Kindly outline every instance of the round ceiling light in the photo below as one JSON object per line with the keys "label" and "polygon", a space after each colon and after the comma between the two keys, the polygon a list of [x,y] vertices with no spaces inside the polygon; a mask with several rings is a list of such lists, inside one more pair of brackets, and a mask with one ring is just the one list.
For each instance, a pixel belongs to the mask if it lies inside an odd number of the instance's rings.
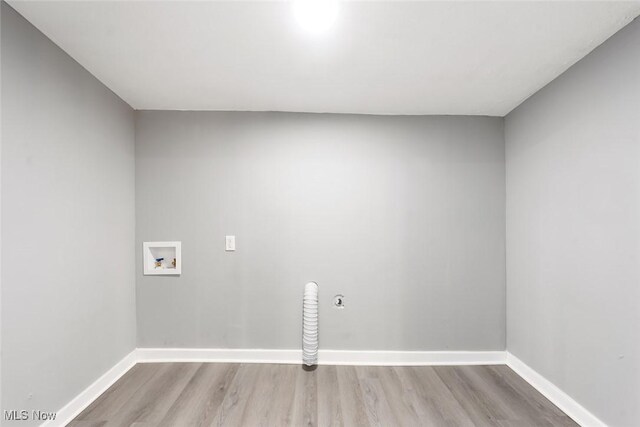
{"label": "round ceiling light", "polygon": [[299,24],[307,31],[313,33],[320,33],[329,29],[336,19],[339,7],[338,0],[293,0],[294,14]]}

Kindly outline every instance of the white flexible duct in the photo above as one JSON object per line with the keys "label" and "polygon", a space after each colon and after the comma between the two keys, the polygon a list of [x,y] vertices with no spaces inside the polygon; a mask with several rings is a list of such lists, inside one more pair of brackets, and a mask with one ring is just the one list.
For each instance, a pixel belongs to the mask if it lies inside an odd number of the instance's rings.
{"label": "white flexible duct", "polygon": [[305,285],[303,300],[303,335],[302,339],[303,361],[304,365],[311,366],[317,364],[318,344],[318,285],[314,282],[310,282]]}

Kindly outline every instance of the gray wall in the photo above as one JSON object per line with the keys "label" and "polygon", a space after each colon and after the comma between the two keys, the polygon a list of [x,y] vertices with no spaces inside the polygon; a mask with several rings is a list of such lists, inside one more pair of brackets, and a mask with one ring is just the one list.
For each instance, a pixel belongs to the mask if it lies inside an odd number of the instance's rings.
{"label": "gray wall", "polygon": [[[2,349],[2,328],[1,324],[2,318],[2,255],[1,257],[2,249],[2,209],[2,195],[1,186],[2,176],[1,171],[2,157],[1,152],[2,154],[2,92],[0,88],[0,410],[2,410],[2,365],[1,361]],[[2,11],[3,9],[0,3],[0,47],[2,42]],[[0,83],[2,80],[2,67],[0,66]],[[0,50],[0,64],[2,60],[1,49]],[[2,421],[0,421],[0,425],[2,425]]]}
{"label": "gray wall", "polygon": [[[137,304],[139,347],[299,348],[301,332],[301,301],[304,282],[317,281],[320,287],[321,347],[325,349],[430,350],[503,350],[505,346],[504,160],[503,119],[482,117],[404,117],[268,113],[137,112],[136,160],[137,246],[140,250],[143,241],[180,240],[183,245],[183,273],[181,277],[142,276],[142,263],[138,249]],[[224,252],[224,235],[237,235],[237,252]],[[341,311],[329,307],[336,293],[346,295],[346,308]]]}
{"label": "gray wall", "polygon": [[636,20],[506,117],[507,189],[507,349],[555,384],[604,421],[614,426],[640,426],[640,233],[640,21]]}
{"label": "gray wall", "polygon": [[134,113],[130,108],[8,6],[2,2],[2,162],[1,166],[2,214],[2,369],[3,409],[25,409],[58,410],[105,372],[135,347],[134,190]]}

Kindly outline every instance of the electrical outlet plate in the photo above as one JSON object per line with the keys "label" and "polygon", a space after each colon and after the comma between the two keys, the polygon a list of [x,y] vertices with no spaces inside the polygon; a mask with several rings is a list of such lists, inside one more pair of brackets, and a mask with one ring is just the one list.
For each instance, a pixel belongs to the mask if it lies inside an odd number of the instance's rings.
{"label": "electrical outlet plate", "polygon": [[235,236],[225,236],[225,250],[228,251],[235,251],[236,249]]}

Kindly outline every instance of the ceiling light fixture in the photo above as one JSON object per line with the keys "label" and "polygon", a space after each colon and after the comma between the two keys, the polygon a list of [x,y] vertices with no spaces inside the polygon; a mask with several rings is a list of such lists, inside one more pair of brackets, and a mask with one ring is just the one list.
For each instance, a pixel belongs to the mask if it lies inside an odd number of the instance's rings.
{"label": "ceiling light fixture", "polygon": [[336,19],[339,7],[338,0],[293,0],[294,14],[299,24],[307,31],[313,33],[320,33],[329,29]]}

